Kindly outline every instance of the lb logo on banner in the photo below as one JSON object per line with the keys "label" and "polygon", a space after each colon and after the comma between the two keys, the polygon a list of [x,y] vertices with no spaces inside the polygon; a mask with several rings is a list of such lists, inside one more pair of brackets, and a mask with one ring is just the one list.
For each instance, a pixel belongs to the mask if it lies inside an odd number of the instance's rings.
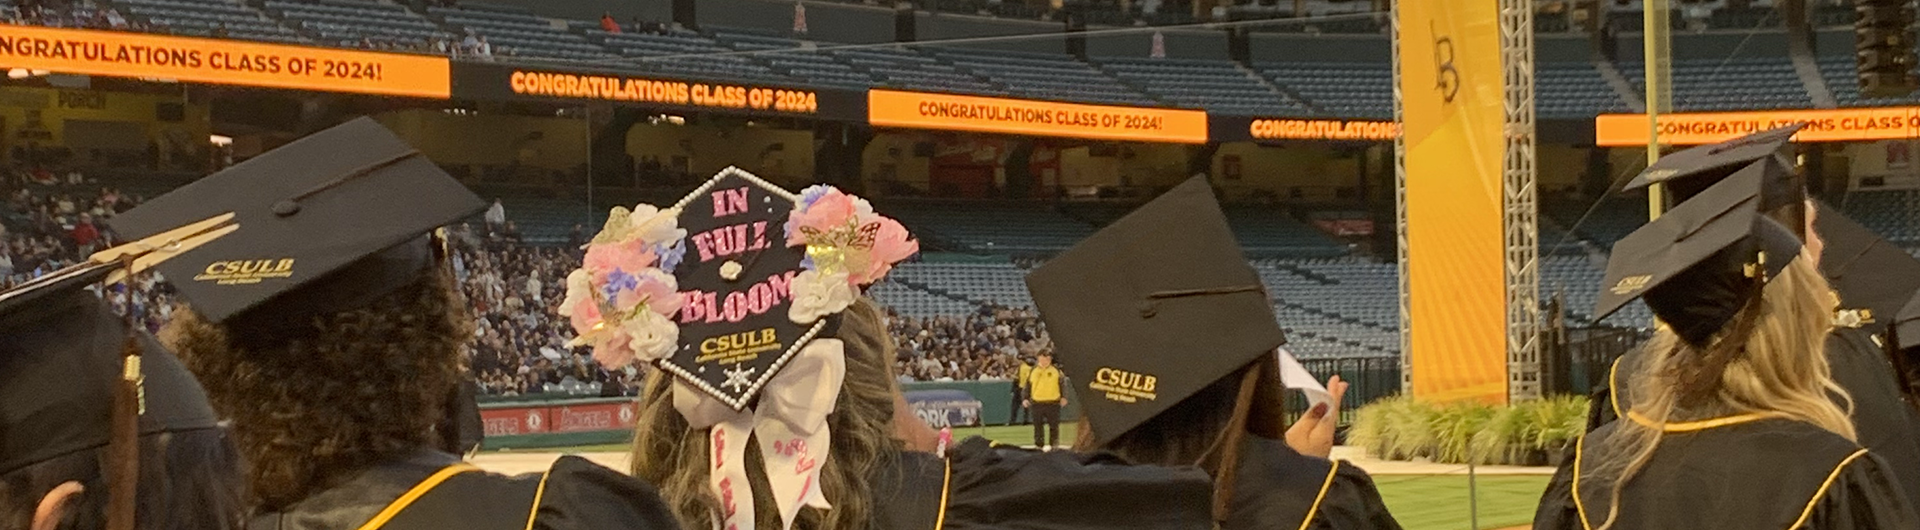
{"label": "lb logo on banner", "polygon": [[1418,399],[1434,401],[1474,400],[1498,403],[1506,400],[1505,283],[1503,180],[1505,104],[1496,2],[1422,2],[1398,3],[1400,75],[1405,149],[1405,199],[1407,275],[1411,332],[1410,357],[1413,393]]}
{"label": "lb logo on banner", "polygon": [[291,89],[421,97],[445,99],[450,95],[449,60],[444,57],[381,53],[225,40],[100,31],[0,25],[0,64],[12,67],[47,70],[60,73],[177,80],[181,81]]}

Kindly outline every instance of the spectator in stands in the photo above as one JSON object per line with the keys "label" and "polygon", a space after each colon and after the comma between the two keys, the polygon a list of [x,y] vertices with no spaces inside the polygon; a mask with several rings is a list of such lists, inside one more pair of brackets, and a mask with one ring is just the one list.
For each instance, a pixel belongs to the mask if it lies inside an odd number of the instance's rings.
{"label": "spectator in stands", "polygon": [[477,44],[474,51],[474,54],[479,57],[486,58],[490,58],[494,55],[492,47],[488,42],[486,37],[483,35],[478,37]]}
{"label": "spectator in stands", "polygon": [[622,32],[620,26],[610,12],[603,12],[603,16],[600,20],[600,25],[603,30],[609,33],[618,34]]}
{"label": "spectator in stands", "polygon": [[490,233],[499,229],[506,223],[506,215],[503,204],[500,199],[496,198],[492,205],[487,209],[483,216]]}
{"label": "spectator in stands", "polygon": [[1026,391],[1022,404],[1029,408],[1034,427],[1035,445],[1042,450],[1049,451],[1059,447],[1059,427],[1061,410],[1070,403],[1064,391],[1068,387],[1064,376],[1052,363],[1052,352],[1042,352],[1037,358],[1035,366],[1028,376]]}
{"label": "spectator in stands", "polygon": [[70,233],[70,237],[81,254],[91,254],[90,250],[95,242],[100,238],[100,233],[94,225],[92,215],[85,213],[80,213],[78,221]]}

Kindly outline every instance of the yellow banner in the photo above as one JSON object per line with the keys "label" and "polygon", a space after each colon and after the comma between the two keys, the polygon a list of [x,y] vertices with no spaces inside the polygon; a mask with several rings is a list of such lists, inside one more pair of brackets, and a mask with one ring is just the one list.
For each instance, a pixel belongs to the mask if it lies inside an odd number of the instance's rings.
{"label": "yellow banner", "polygon": [[1261,119],[1250,122],[1249,131],[1252,138],[1259,139],[1361,140],[1390,140],[1400,134],[1400,124],[1389,121],[1355,120]]}
{"label": "yellow banner", "polygon": [[[1679,113],[1661,114],[1658,119],[1662,144],[1672,145],[1697,145],[1715,143],[1754,133],[1799,123],[1806,123],[1807,127],[1795,135],[1794,140],[1800,142],[1865,141],[1920,138],[1920,106],[1836,109],[1781,110],[1703,113]],[[1596,144],[1602,146],[1627,146],[1644,147],[1647,143],[1648,128],[1646,115],[1610,114],[1598,116],[1595,123]]]}
{"label": "yellow banner", "polygon": [[145,78],[276,88],[438,98],[450,97],[449,62],[446,57],[381,53],[224,40],[103,31],[0,25],[0,67],[47,70],[59,73]]}
{"label": "yellow banner", "polygon": [[1045,101],[911,92],[874,89],[868,93],[869,122],[875,126],[903,127],[1028,135],[1040,135],[1095,139],[1183,143],[1205,143],[1208,139],[1207,114],[1203,111],[1079,104]]}
{"label": "yellow banner", "polygon": [[1504,90],[1496,3],[1491,1],[1405,1],[1398,3],[1399,55],[1405,141],[1407,248],[1411,322],[1410,361],[1413,394],[1418,399],[1433,401],[1473,400],[1502,404],[1507,396],[1504,247],[1502,197]]}

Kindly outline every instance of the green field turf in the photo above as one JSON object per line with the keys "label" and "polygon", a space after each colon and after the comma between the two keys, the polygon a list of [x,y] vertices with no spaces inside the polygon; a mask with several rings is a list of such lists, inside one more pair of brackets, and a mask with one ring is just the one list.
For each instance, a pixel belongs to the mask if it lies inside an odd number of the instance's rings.
{"label": "green field turf", "polygon": [[[1389,509],[1406,530],[1472,530],[1469,511],[1468,478],[1463,475],[1381,475],[1374,478]],[[1479,519],[1479,529],[1499,529],[1529,524],[1550,476],[1533,476],[1480,476],[1477,480]]]}

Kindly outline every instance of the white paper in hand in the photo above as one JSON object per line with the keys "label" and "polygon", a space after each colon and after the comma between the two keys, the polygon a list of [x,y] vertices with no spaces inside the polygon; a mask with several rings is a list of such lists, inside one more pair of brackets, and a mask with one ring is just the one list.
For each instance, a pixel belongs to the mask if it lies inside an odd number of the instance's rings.
{"label": "white paper in hand", "polygon": [[1290,389],[1302,391],[1309,401],[1309,409],[1316,405],[1330,404],[1332,396],[1322,383],[1313,376],[1290,352],[1283,348],[1279,348],[1275,351],[1279,359],[1281,380],[1284,386]]}

